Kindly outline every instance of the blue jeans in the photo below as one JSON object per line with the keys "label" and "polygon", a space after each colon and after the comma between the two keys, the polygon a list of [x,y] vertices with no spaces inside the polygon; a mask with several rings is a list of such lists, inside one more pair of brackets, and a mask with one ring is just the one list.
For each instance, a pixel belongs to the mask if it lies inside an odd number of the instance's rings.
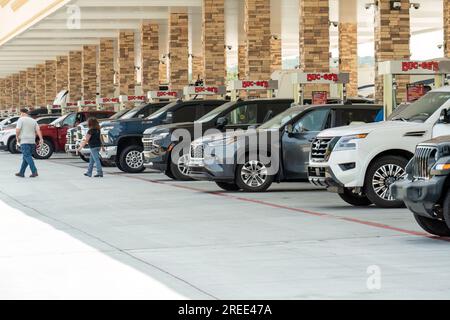
{"label": "blue jeans", "polygon": [[102,167],[100,159],[100,155],[99,153],[101,148],[90,148],[90,159],[87,174],[92,177],[92,173],[94,168],[94,163],[95,165],[97,170],[97,174],[99,175],[103,175]]}
{"label": "blue jeans", "polygon": [[25,175],[25,172],[28,166],[30,166],[30,169],[33,175],[37,173],[37,169],[34,162],[32,155],[33,151],[35,148],[35,144],[23,144],[22,143],[21,148],[23,159],[20,171],[21,176]]}

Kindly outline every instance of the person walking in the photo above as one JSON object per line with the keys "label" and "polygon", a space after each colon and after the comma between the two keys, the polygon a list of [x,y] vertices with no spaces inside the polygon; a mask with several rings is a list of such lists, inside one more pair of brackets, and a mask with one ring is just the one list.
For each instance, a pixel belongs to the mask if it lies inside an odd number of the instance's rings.
{"label": "person walking", "polygon": [[17,123],[16,130],[17,143],[21,148],[22,156],[23,158],[21,167],[19,173],[15,173],[17,177],[24,178],[26,170],[29,165],[31,172],[30,178],[34,178],[38,177],[38,172],[34,162],[32,154],[36,147],[36,134],[39,138],[39,143],[41,147],[44,141],[42,135],[40,128],[38,124],[34,119],[29,116],[27,109],[24,108],[20,110],[20,117]]}
{"label": "person walking", "polygon": [[96,118],[89,118],[88,121],[88,126],[89,130],[86,136],[85,140],[83,140],[79,147],[78,152],[80,152],[88,144],[90,148],[90,159],[89,163],[88,170],[84,175],[88,177],[92,177],[94,167],[94,163],[97,170],[97,175],[93,176],[96,178],[103,178],[103,171],[100,159],[100,151],[103,147],[103,144],[101,140],[100,131],[100,124]]}

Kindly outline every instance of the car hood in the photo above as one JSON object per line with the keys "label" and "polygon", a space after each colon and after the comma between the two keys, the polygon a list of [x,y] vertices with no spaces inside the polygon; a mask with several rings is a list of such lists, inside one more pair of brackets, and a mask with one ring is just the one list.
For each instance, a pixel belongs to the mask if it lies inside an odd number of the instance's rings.
{"label": "car hood", "polygon": [[144,134],[156,134],[168,132],[171,133],[176,130],[179,129],[189,129],[193,127],[194,127],[194,123],[190,122],[185,122],[183,123],[176,123],[160,125],[159,126],[150,128],[145,131]]}
{"label": "car hood", "polygon": [[421,123],[413,122],[397,121],[386,121],[382,122],[371,123],[358,125],[353,125],[328,129],[321,132],[318,136],[321,137],[326,137],[345,136],[357,134],[370,133],[375,131],[398,130],[399,132],[413,130],[419,128],[425,124]]}

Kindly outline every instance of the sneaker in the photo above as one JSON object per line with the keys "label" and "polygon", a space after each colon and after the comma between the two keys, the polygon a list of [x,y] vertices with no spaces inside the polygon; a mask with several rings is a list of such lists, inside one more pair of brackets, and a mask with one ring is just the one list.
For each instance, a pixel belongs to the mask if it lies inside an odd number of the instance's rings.
{"label": "sneaker", "polygon": [[103,174],[98,174],[93,177],[95,178],[103,178]]}
{"label": "sneaker", "polygon": [[30,177],[31,178],[35,178],[39,176],[38,173],[33,173],[35,174],[31,174]]}
{"label": "sneaker", "polygon": [[20,174],[21,173],[16,173],[15,176],[17,177],[24,178],[24,175]]}
{"label": "sneaker", "polygon": [[86,173],[83,175],[87,177],[92,177],[90,174]]}

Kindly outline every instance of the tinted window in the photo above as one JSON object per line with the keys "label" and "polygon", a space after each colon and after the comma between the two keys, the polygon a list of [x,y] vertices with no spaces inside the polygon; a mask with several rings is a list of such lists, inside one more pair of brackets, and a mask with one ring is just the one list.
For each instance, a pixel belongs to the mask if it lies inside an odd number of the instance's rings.
{"label": "tinted window", "polygon": [[75,122],[76,118],[77,120],[77,114],[75,113],[71,113],[73,114],[68,115],[64,120],[62,123],[62,126],[73,126]]}
{"label": "tinted window", "polygon": [[335,126],[346,126],[351,124],[354,122],[362,122],[367,123],[374,122],[377,114],[379,110],[374,109],[370,110],[358,109],[338,109],[334,110],[335,114]]}
{"label": "tinted window", "polygon": [[[93,117],[99,119],[106,119],[110,117],[110,114],[104,113],[95,113],[93,114],[89,114],[88,117]],[[85,121],[88,119],[83,120]]]}
{"label": "tinted window", "polygon": [[257,118],[257,122],[260,123],[264,123],[271,119],[275,116],[281,113],[287,109],[288,108],[289,108],[291,103],[289,102],[282,103],[278,102],[275,103],[267,101],[268,102],[262,102],[258,103]]}
{"label": "tinted window", "polygon": [[173,117],[173,119],[174,123],[183,122],[191,122],[195,121],[197,117],[196,114],[196,108],[200,106],[197,105],[185,105],[175,111]]}
{"label": "tinted window", "polygon": [[257,112],[258,108],[257,104],[250,103],[248,104],[241,104],[236,108],[226,115],[228,121],[228,125],[232,125],[257,124]]}
{"label": "tinted window", "polygon": [[321,131],[323,128],[328,116],[329,109],[323,108],[311,111],[306,114],[298,121],[294,124],[293,133],[299,133],[307,131]]}
{"label": "tinted window", "polygon": [[56,118],[41,118],[43,119],[39,119],[37,120],[38,124],[48,124],[52,123],[55,119]]}
{"label": "tinted window", "polygon": [[393,120],[402,119],[400,120],[419,122],[424,122],[445,103],[450,99],[450,92],[429,92],[421,98],[415,102],[411,104],[396,116]]}

